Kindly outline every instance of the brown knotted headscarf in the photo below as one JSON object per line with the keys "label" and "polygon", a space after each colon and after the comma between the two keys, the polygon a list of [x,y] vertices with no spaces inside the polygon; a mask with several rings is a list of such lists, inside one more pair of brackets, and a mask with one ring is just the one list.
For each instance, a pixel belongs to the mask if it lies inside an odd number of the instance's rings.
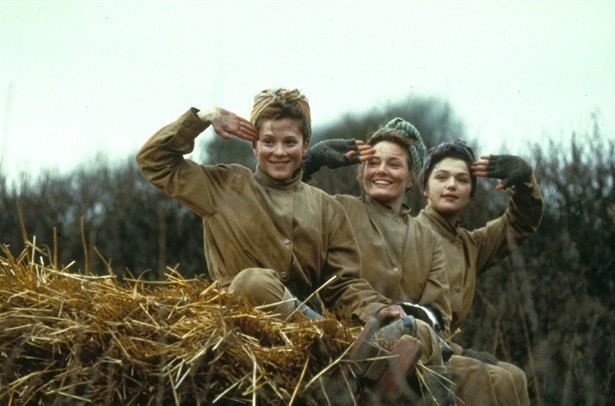
{"label": "brown knotted headscarf", "polygon": [[254,104],[250,116],[251,123],[257,128],[260,120],[267,119],[294,118],[303,120],[303,130],[304,142],[308,142],[311,135],[311,117],[309,103],[307,99],[299,90],[295,89],[275,88],[277,89],[266,89],[258,93],[254,98]]}

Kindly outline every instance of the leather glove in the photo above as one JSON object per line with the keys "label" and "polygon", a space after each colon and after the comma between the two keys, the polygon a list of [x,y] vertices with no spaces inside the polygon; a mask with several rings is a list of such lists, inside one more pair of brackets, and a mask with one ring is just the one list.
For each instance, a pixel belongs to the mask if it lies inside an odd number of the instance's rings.
{"label": "leather glove", "polygon": [[532,170],[525,160],[517,156],[511,155],[491,155],[489,161],[487,168],[487,177],[501,179],[504,187],[507,188],[511,186],[521,184],[527,181],[531,175]]}
{"label": "leather glove", "polygon": [[494,356],[487,352],[474,350],[472,349],[464,349],[462,353],[462,355],[467,357],[476,359],[485,363],[496,365],[498,361]]}
{"label": "leather glove", "polygon": [[[307,153],[304,162],[304,178],[308,177],[319,170],[322,166],[326,166],[332,169],[359,163],[359,149],[354,139],[331,139],[321,141],[312,146]],[[354,155],[349,158],[345,154],[351,151],[356,151]]]}

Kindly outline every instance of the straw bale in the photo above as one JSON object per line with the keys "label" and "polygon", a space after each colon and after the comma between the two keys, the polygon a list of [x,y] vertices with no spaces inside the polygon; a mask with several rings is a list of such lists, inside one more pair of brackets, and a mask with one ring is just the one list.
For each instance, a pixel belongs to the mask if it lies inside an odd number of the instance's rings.
{"label": "straw bale", "polygon": [[114,275],[97,276],[51,265],[43,251],[32,244],[16,258],[5,245],[0,251],[0,401],[9,404],[190,404],[234,403],[285,404],[299,400],[303,403],[317,403],[321,386],[316,378],[334,373],[340,366],[339,361],[357,332],[340,325],[332,316],[327,315],[323,321],[305,321],[298,316],[289,322],[283,322],[262,311],[254,309],[203,279],[185,279],[171,268],[163,281],[151,282],[134,279],[119,281]]}

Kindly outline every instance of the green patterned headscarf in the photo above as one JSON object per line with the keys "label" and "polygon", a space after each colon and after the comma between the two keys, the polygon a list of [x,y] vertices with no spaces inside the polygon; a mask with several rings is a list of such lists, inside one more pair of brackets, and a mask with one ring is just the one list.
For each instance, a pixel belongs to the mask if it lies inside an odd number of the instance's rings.
{"label": "green patterned headscarf", "polygon": [[416,175],[418,175],[423,165],[423,161],[426,154],[426,147],[418,130],[409,122],[399,117],[397,117],[387,122],[383,127],[383,129],[392,129],[396,130],[408,139],[409,143],[409,148],[408,148],[412,164],[412,168]]}

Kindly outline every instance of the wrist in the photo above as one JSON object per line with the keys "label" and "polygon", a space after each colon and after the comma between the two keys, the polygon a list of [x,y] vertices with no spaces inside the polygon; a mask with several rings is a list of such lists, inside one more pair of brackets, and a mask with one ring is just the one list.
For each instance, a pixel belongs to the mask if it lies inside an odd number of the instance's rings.
{"label": "wrist", "polygon": [[308,150],[303,159],[304,167],[304,169],[306,173],[306,175],[310,175],[318,171],[322,165],[317,158],[317,157],[311,149],[309,150]]}
{"label": "wrist", "polygon": [[196,114],[199,119],[205,123],[210,124],[211,124],[216,114],[217,110],[216,108],[212,108],[212,109],[198,111]]}

